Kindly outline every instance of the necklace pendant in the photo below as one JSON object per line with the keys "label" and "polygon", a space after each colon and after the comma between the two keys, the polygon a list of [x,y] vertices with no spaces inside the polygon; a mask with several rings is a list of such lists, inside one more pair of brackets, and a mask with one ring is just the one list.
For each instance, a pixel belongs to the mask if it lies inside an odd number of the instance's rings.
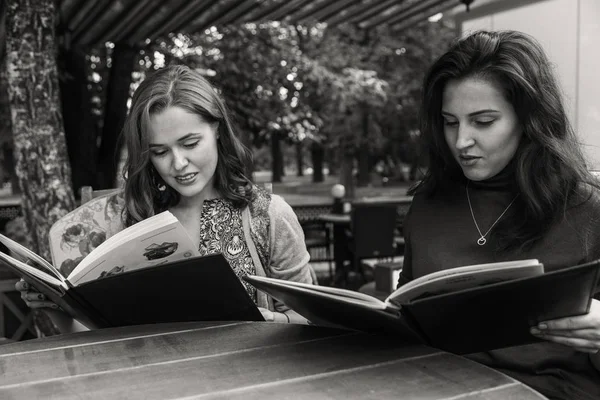
{"label": "necklace pendant", "polygon": [[477,240],[477,244],[481,246],[485,245],[487,240],[486,241],[485,237],[481,237]]}

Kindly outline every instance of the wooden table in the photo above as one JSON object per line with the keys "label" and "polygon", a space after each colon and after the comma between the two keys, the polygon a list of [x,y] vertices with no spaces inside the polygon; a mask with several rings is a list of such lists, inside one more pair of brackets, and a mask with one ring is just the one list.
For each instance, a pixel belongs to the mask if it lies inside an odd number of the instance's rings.
{"label": "wooden table", "polygon": [[107,329],[19,342],[0,346],[0,399],[229,399],[388,399],[517,399],[524,400],[545,398],[528,387],[498,372],[463,358],[422,346],[402,346],[384,337],[311,326],[260,322],[234,323],[176,323]]}

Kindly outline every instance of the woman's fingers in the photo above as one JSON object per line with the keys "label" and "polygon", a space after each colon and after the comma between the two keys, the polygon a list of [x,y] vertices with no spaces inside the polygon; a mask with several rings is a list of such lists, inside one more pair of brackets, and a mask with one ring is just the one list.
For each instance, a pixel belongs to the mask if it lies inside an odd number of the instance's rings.
{"label": "woman's fingers", "polygon": [[58,309],[59,308],[55,303],[48,301],[26,301],[27,306],[33,309],[46,308]]}
{"label": "woman's fingers", "polygon": [[30,285],[22,279],[15,284],[15,289],[18,291],[25,291],[29,289],[30,289]]}
{"label": "woman's fingers", "polygon": [[266,308],[258,307],[258,308],[262,315],[266,322],[267,321],[274,321],[274,313]]}
{"label": "woman's fingers", "polygon": [[42,301],[46,300],[46,296],[42,294],[37,292],[27,292],[22,294],[22,299],[26,301]]}

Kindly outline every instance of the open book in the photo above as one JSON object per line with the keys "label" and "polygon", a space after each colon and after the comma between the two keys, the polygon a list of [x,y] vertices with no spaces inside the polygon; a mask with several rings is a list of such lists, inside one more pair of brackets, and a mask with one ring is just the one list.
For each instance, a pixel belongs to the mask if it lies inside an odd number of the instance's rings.
{"label": "open book", "polygon": [[400,287],[383,301],[366,294],[339,288],[325,287],[255,276],[243,277],[246,281],[285,304],[309,320],[312,324],[395,335],[400,340],[426,344],[451,352],[463,354],[531,343],[538,340],[529,333],[529,328],[540,321],[587,313],[595,291],[600,269],[600,261],[593,262],[546,273],[538,260],[519,260],[515,261],[476,265],[450,269],[426,275]]}
{"label": "open book", "polygon": [[[165,211],[127,228],[105,240],[84,257],[66,277],[52,264],[23,246],[0,234],[0,242],[8,249],[10,254],[0,251],[0,261],[75,318],[91,328],[151,323],[208,320],[263,320],[262,315],[248,295],[241,282],[222,255],[200,257],[198,251],[182,225],[170,212]],[[221,297],[229,297],[231,301],[223,302]]]}

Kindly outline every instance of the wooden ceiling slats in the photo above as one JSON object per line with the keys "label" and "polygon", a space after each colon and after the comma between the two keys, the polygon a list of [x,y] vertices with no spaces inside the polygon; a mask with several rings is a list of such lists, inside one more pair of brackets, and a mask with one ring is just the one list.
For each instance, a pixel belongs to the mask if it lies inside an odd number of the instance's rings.
{"label": "wooden ceiling slats", "polygon": [[107,26],[111,26],[121,18],[123,18],[124,12],[134,0],[114,0],[94,19],[94,23],[89,24],[88,28],[80,32],[76,32],[73,39],[75,40],[84,46],[88,46],[92,43],[97,43],[97,38]]}
{"label": "wooden ceiling slats", "polygon": [[82,0],[62,0],[58,8],[60,16],[60,19],[66,22],[72,20],[74,15],[79,7]]}
{"label": "wooden ceiling slats", "polygon": [[215,6],[214,0],[194,0],[193,6],[193,7],[182,10],[172,17],[168,29],[169,32],[180,32],[189,31],[190,25],[193,21],[204,15],[210,8]]}
{"label": "wooden ceiling slats", "polygon": [[146,14],[152,11],[152,10],[161,0],[130,0],[128,6],[121,14],[121,15],[114,18],[113,23],[103,26],[104,30],[97,35],[93,40],[90,40],[90,44],[101,45],[109,41],[120,42],[124,36],[128,34],[140,21],[146,18]]}
{"label": "wooden ceiling slats", "polygon": [[209,19],[202,25],[198,28],[196,28],[198,32],[210,27],[220,25],[225,25],[222,21],[228,15],[234,12],[237,8],[241,6],[249,0],[235,0],[231,2],[226,4],[221,7],[215,10],[213,14],[211,14]]}
{"label": "wooden ceiling slats", "polygon": [[247,0],[245,3],[225,16],[219,21],[212,23],[218,25],[226,25],[234,23],[240,20],[240,18],[256,9],[260,8],[262,4],[266,2],[266,0]]}
{"label": "wooden ceiling slats", "polygon": [[395,12],[383,16],[376,19],[359,24],[359,27],[366,29],[383,24],[387,24],[391,25],[397,23],[407,16],[412,16],[438,6],[448,1],[449,0],[425,0],[423,1],[413,1]]}
{"label": "wooden ceiling slats", "polygon": [[188,23],[197,17],[205,13],[207,9],[214,5],[214,1],[208,0],[191,0],[181,8],[171,15],[168,18],[162,26],[149,34],[148,39],[153,40],[160,36],[168,34],[172,32],[177,32],[186,30]]}
{"label": "wooden ceiling slats", "polygon": [[93,26],[97,24],[99,20],[103,17],[108,10],[110,5],[113,0],[97,0],[87,14],[75,28],[73,31],[72,41],[77,42],[81,42],[81,36]]}
{"label": "wooden ceiling slats", "polygon": [[353,23],[366,30],[384,24],[400,30],[416,21],[420,21],[435,13],[448,10],[461,4],[461,0],[59,0],[60,32],[67,34],[71,32],[69,43],[76,46],[87,47],[98,46],[108,41],[142,46],[147,39],[154,40],[174,32],[191,33],[198,33],[212,26],[222,26],[233,23],[262,22],[276,20],[282,20],[293,24],[308,21],[326,22],[330,28],[343,23]]}
{"label": "wooden ceiling slats", "polygon": [[281,8],[288,4],[287,0],[273,0],[265,2],[256,12],[251,12],[244,16],[239,19],[240,22],[248,22],[261,21],[265,19],[265,17],[275,12]]}
{"label": "wooden ceiling slats", "polygon": [[456,3],[451,0],[447,0],[439,5],[439,6],[424,10],[420,13],[410,16],[392,25],[391,24],[391,29],[395,31],[400,32],[413,26],[425,20],[429,17],[438,13],[442,13],[456,7]]}
{"label": "wooden ceiling slats", "polygon": [[402,1],[404,0],[389,0],[381,2],[381,0],[363,0],[362,4],[351,9],[340,12],[339,16],[332,18],[328,21],[328,25],[331,27],[347,22],[353,23],[359,21],[360,19],[373,17]]}
{"label": "wooden ceiling slats", "polygon": [[301,10],[305,7],[316,1],[314,0],[290,0],[288,4],[284,7],[268,15],[265,15],[262,19],[267,21],[272,20],[283,20],[290,17],[295,13]]}
{"label": "wooden ceiling slats", "polygon": [[72,32],[76,30],[94,6],[95,6],[96,2],[95,0],[83,0],[78,3],[74,11],[72,16],[66,21],[67,25],[67,29]]}
{"label": "wooden ceiling slats", "polygon": [[339,10],[352,5],[361,0],[333,0],[329,1],[323,1],[319,4],[307,9],[300,13],[294,16],[289,22],[293,24],[306,20],[321,21],[319,16],[324,14],[328,15],[332,12],[339,12]]}
{"label": "wooden ceiling slats", "polygon": [[187,0],[170,0],[166,2],[159,3],[152,13],[148,14],[147,18],[140,23],[135,29],[130,32],[125,40],[132,45],[144,42],[154,31],[161,28],[175,11],[180,9],[190,2]]}
{"label": "wooden ceiling slats", "polygon": [[358,5],[358,3],[362,3],[362,0],[346,0],[345,3],[340,4],[336,7],[328,10],[324,10],[316,15],[313,15],[315,19],[322,22],[326,22],[330,19],[338,15],[345,10],[349,10]]}

